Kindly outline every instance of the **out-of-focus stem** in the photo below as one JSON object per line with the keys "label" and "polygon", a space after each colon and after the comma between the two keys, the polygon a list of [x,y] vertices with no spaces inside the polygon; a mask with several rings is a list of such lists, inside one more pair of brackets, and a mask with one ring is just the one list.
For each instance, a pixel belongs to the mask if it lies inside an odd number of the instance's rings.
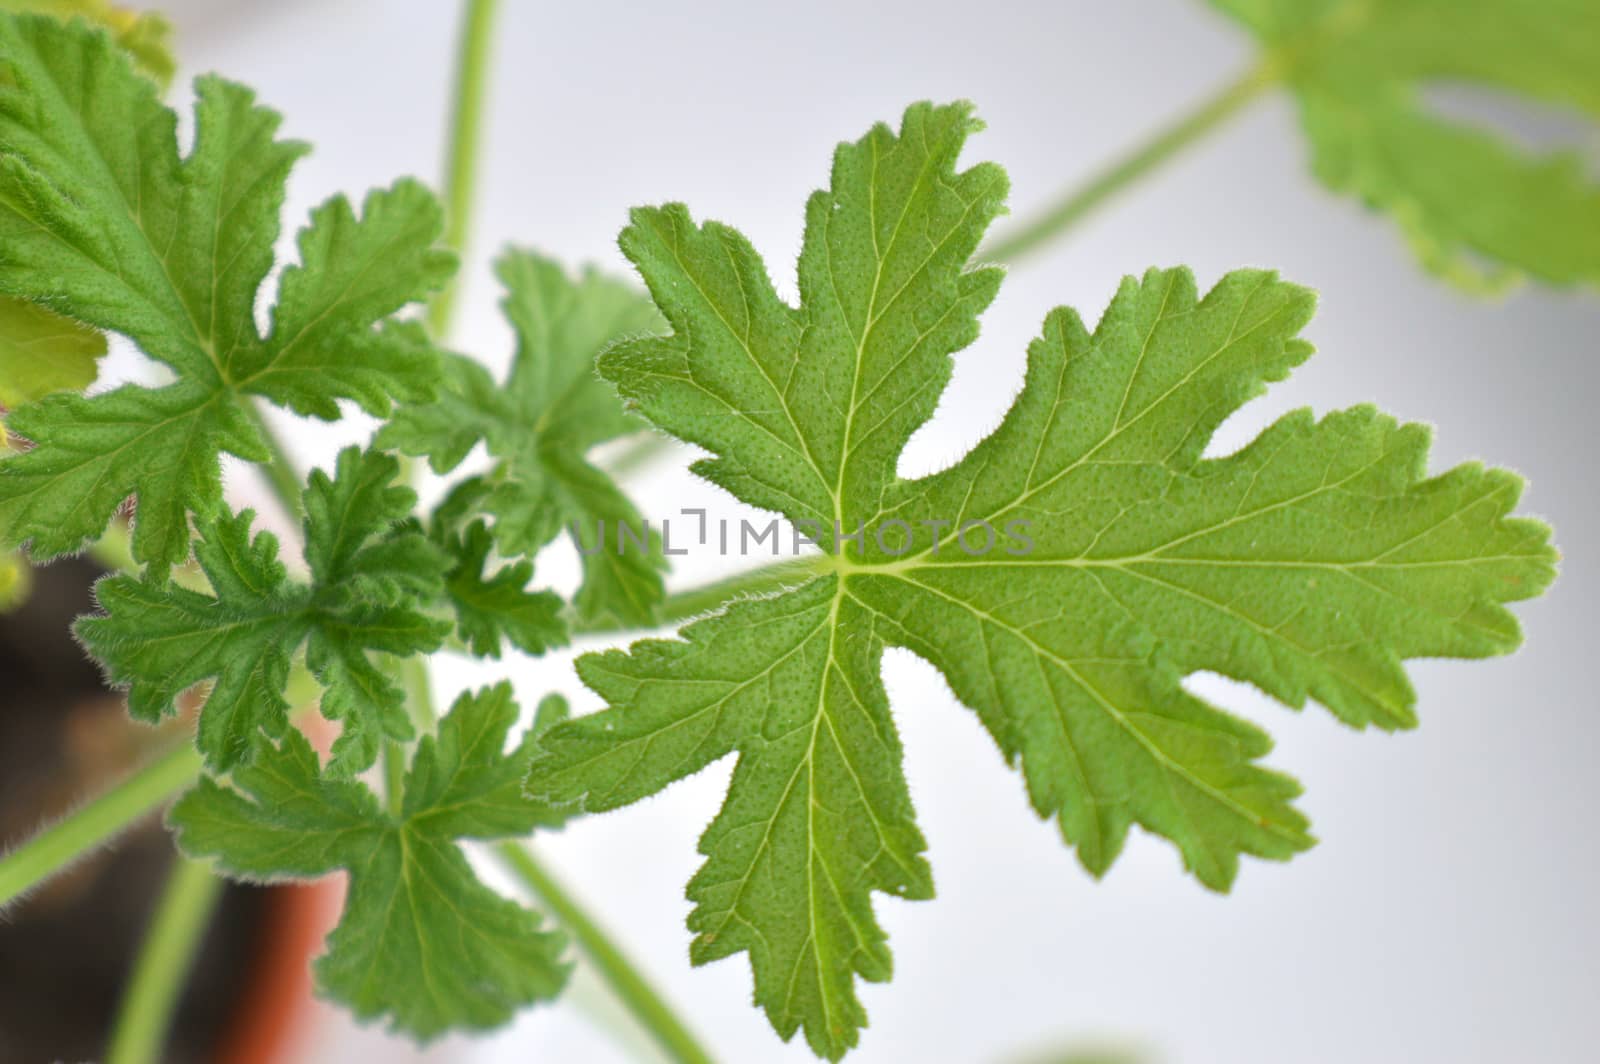
{"label": "out-of-focus stem", "polygon": [[1240,112],[1243,108],[1282,80],[1288,66],[1282,57],[1274,54],[1173,124],[1167,126],[1128,155],[1105,168],[1083,184],[1071,187],[1052,205],[993,242],[980,247],[975,257],[987,261],[1014,262],[1060,236],[1119,192],[1143,178]]}
{"label": "out-of-focus stem", "polygon": [[173,865],[123,997],[106,1055],[106,1064],[158,1064],[160,1059],[180,993],[221,894],[223,882],[207,864],[177,856]]}
{"label": "out-of-focus stem", "polygon": [[[458,253],[465,252],[472,228],[484,106],[490,65],[489,57],[498,0],[467,0],[462,23],[449,132],[449,146],[444,181],[446,245]],[[459,286],[454,279],[435,296],[428,309],[428,326],[434,337],[441,340],[449,333]]]}

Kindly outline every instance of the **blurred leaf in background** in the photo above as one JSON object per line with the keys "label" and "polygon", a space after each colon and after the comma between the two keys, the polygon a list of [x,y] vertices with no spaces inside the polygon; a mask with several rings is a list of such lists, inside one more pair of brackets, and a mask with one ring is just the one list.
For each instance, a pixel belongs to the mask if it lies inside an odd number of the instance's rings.
{"label": "blurred leaf in background", "polygon": [[27,301],[0,298],[0,407],[13,408],[61,391],[82,391],[96,379],[99,360],[106,353],[106,341],[102,334]]}
{"label": "blurred leaf in background", "polygon": [[7,609],[21,602],[26,595],[28,580],[27,568],[13,555],[0,555],[0,610]]}
{"label": "blurred leaf in background", "polygon": [[[598,548],[607,530],[649,528],[613,478],[589,461],[588,453],[599,445],[640,431],[646,424],[624,410],[611,386],[595,375],[596,356],[615,340],[657,330],[663,324],[653,304],[630,284],[604,276],[591,268],[570,275],[559,263],[531,252],[513,249],[498,258],[495,270],[506,291],[501,305],[517,336],[517,351],[508,377],[502,385],[480,364],[457,355],[444,360],[446,384],[434,401],[402,405],[377,437],[380,445],[428,459],[437,474],[454,470],[481,439],[497,464],[487,477],[463,482],[452,499],[473,514],[480,508],[494,519],[489,529],[500,552],[508,558],[531,556],[566,530],[576,541],[593,534]],[[581,554],[585,578],[573,602],[584,619],[613,618],[625,625],[648,625],[662,597],[665,562],[658,536],[646,551],[588,549]]]}
{"label": "blurred leaf in background", "polygon": [[152,12],[142,12],[102,0],[0,0],[0,11],[15,13],[33,13],[49,15],[65,21],[77,17],[106,28],[119,46],[133,58],[137,67],[165,89],[170,83],[176,70],[171,24],[162,16]]}
{"label": "blurred leaf in background", "polygon": [[1471,291],[1496,290],[1524,273],[1551,284],[1600,283],[1600,186],[1576,152],[1539,153],[1480,127],[1448,119],[1427,101],[1426,89],[1466,86],[1587,118],[1592,135],[1600,131],[1600,4],[1592,0],[1210,0],[1248,26],[1268,50],[1266,59],[1296,92],[1317,178],[1334,191],[1356,197],[1396,218],[1427,269]]}

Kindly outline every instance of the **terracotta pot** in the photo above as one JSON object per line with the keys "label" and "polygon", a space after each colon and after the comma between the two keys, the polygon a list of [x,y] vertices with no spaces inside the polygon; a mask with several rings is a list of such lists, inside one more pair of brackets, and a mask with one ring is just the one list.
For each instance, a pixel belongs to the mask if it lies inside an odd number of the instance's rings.
{"label": "terracotta pot", "polygon": [[310,959],[320,951],[323,940],[337,921],[344,893],[338,880],[326,879],[316,883],[279,886],[269,889],[261,945],[254,959],[253,977],[239,1004],[239,1009],[219,1043],[215,1059],[221,1064],[281,1064],[302,1059],[304,1047],[313,1035],[315,1024]]}

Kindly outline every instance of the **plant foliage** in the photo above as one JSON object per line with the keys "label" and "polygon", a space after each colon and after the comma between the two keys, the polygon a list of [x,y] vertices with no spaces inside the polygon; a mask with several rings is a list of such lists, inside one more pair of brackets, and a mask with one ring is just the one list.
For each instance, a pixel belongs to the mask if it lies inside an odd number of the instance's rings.
{"label": "plant foliage", "polygon": [[[100,611],[75,629],[142,721],[174,714],[185,691],[206,690],[195,737],[206,773],[169,813],[181,847],[241,879],[350,875],[344,914],[315,970],[323,993],[416,1038],[498,1025],[566,984],[565,937],[476,878],[462,843],[520,837],[641,800],[725,757],[737,758],[728,795],[699,843],[706,860],[689,885],[695,963],[748,953],[758,1002],[779,1034],[838,1059],[867,1023],[856,980],[887,981],[893,962],[872,894],[928,899],[934,888],[880,669],[885,648],[905,647],[934,665],[1021,775],[1030,800],[1095,876],[1110,869],[1135,824],[1169,841],[1202,884],[1228,890],[1245,855],[1284,860],[1312,844],[1296,781],[1265,765],[1269,735],[1184,685],[1199,670],[1247,682],[1294,708],[1314,699],[1353,728],[1416,725],[1406,659],[1502,655],[1521,640],[1508,604],[1544,590],[1557,562],[1545,525],[1513,514],[1523,482],[1475,463],[1430,475],[1427,430],[1363,408],[1285,415],[1233,455],[1206,456],[1219,424],[1309,357],[1313,294],[1262,269],[1230,272],[1204,294],[1183,267],[1125,279],[1094,329],[1067,307],[1046,314],[1017,398],[997,429],[948,469],[909,480],[896,472],[906,442],[930,417],[1004,275],[971,259],[1008,193],[998,165],[957,165],[976,122],[969,104],[918,105],[835,152],[831,182],[807,203],[797,307],[780,300],[759,254],[739,232],[673,205],[635,210],[620,242],[651,294],[517,250],[498,261],[517,350],[503,383],[470,358],[440,350],[406,310],[445,284],[455,267],[434,196],[413,180],[316,208],[268,297],[288,173],[304,151],[245,87],[201,77],[187,155],[157,85],[171,73],[162,27],[97,0],[0,4],[0,401],[23,444],[0,457],[0,546],[44,559],[83,548],[132,500],[132,564],[96,585]],[[1594,71],[1594,19],[1573,3],[1217,0],[1259,32],[1299,92],[1322,176],[1396,213],[1434,266],[1463,276],[1469,253],[1558,282],[1596,279],[1597,192],[1569,160],[1538,160],[1431,116],[1416,100],[1424,79],[1463,76],[1600,113]],[[666,638],[580,657],[578,673],[607,707],[571,721],[555,696],[509,751],[518,711],[507,683],[463,695],[434,723],[424,684],[400,685],[405,659],[453,645],[476,657],[542,653],[580,632],[651,626],[708,591],[665,602],[662,549],[623,550],[620,531],[644,522],[593,452],[651,425],[708,453],[692,468],[745,504],[783,515],[821,545],[812,562],[761,574],[775,593],[737,597]],[[381,421],[369,447],[348,447],[295,491],[259,407],[330,421],[350,402]],[[221,454],[273,464],[284,508],[304,511],[293,569],[273,534],[221,500]],[[107,333],[123,335],[171,378],[88,396]],[[531,587],[536,554],[566,530],[586,549],[574,601]],[[423,512],[392,449],[453,473],[481,443],[488,459]],[[290,715],[295,669],[320,684],[319,712],[340,727],[326,764]],[[0,552],[0,604],[16,596],[27,570]],[[385,802],[361,779],[383,754]],[[1542,48],[1499,47],[1512,29]],[[88,16],[68,24],[13,8]]]}
{"label": "plant foliage", "polygon": [[1474,289],[1521,272],[1552,283],[1600,283],[1600,185],[1577,153],[1539,154],[1490,131],[1443,116],[1425,95],[1429,88],[1466,85],[1552,108],[1568,109],[1600,123],[1600,6],[1588,0],[1210,0],[1250,28],[1284,70],[1298,100],[1316,174],[1328,186],[1388,212],[1400,223],[1425,266]]}
{"label": "plant foliage", "polygon": [[274,138],[280,119],[243,87],[211,76],[196,82],[195,146],[186,158],[178,154],[175,116],[105,34],[34,16],[0,18],[0,155],[0,294],[39,303],[86,325],[123,334],[177,377],[162,387],[124,385],[102,396],[54,395],[15,411],[9,428],[35,442],[35,449],[0,464],[0,532],[11,546],[28,542],[39,560],[75,550],[101,533],[124,498],[139,497],[133,555],[159,574],[189,551],[188,515],[213,505],[220,496],[219,452],[261,462],[270,458],[248,406],[256,396],[315,418],[335,419],[342,399],[382,416],[393,398],[425,399],[437,385],[438,357],[414,325],[380,321],[443,284],[454,269],[454,256],[434,246],[442,226],[439,206],[423,186],[407,180],[369,195],[359,216],[342,196],[322,205],[299,236],[300,262],[285,269],[265,336],[253,317],[257,294],[272,264],[285,180],[305,146]]}
{"label": "plant foliage", "polygon": [[588,270],[574,281],[553,261],[518,250],[502,257],[496,270],[508,293],[502,305],[517,334],[517,349],[509,377],[501,387],[479,363],[458,356],[445,359],[447,384],[435,402],[402,407],[378,436],[379,444],[427,458],[437,473],[452,471],[480,441],[495,461],[491,472],[461,484],[457,503],[492,516],[493,540],[508,557],[534,553],[566,529],[585,547],[583,581],[574,603],[587,620],[609,618],[626,625],[647,625],[662,596],[663,558],[658,550],[614,550],[618,526],[640,529],[642,517],[613,480],[585,458],[596,445],[642,430],[642,425],[623,411],[613,390],[594,373],[596,355],[619,337],[656,330],[661,322],[652,304],[631,287]]}
{"label": "plant foliage", "polygon": [[[1312,314],[1312,294],[1261,270],[1231,273],[1202,298],[1187,270],[1155,270],[1124,283],[1093,333],[1071,309],[1052,310],[1029,353],[1026,383],[1000,427],[950,469],[911,481],[895,474],[902,447],[933,410],[1002,273],[967,261],[1005,200],[1006,176],[991,163],[958,170],[955,160],[976,124],[967,105],[910,107],[897,134],[882,125],[835,153],[831,185],[808,200],[797,309],[780,301],[754,248],[726,225],[694,222],[682,205],[636,210],[621,240],[673,331],[609,348],[599,367],[655,425],[712,453],[695,468],[744,502],[823,526],[831,566],[790,592],[735,603],[666,640],[581,657],[578,672],[611,708],[552,729],[529,778],[530,793],[597,811],[633,803],[731,753],[739,756],[728,798],[700,842],[707,859],[689,886],[696,962],[749,952],[759,1001],[783,1037],[801,1027],[818,1054],[841,1056],[866,1020],[853,978],[888,979],[891,959],[870,893],[927,899],[934,891],[901,766],[901,746],[878,672],[884,647],[906,647],[935,665],[1024,777],[1030,799],[1097,876],[1110,868],[1133,823],[1174,841],[1187,867],[1215,890],[1232,884],[1241,853],[1281,860],[1311,844],[1293,780],[1259,764],[1272,745],[1264,732],[1185,689],[1184,676],[1205,669],[1250,682],[1294,707],[1314,697],[1349,725],[1400,728],[1416,722],[1403,658],[1505,654],[1520,636],[1503,603],[1535,595],[1552,579],[1554,556],[1542,523],[1509,516],[1522,486],[1516,475],[1471,464],[1427,477],[1427,432],[1361,407],[1316,420],[1304,410],[1284,417],[1236,455],[1201,457],[1220,421],[1312,353],[1298,334]],[[1031,550],[966,550],[961,531],[1026,522]]]}
{"label": "plant foliage", "polygon": [[303,643],[311,671],[324,684],[321,712],[344,723],[332,767],[345,774],[371,765],[383,738],[405,740],[414,737],[401,690],[373,658],[373,654],[406,655],[438,649],[452,626],[427,615],[426,608],[444,598],[448,559],[419,532],[404,526],[416,499],[412,490],[392,485],[399,467],[392,456],[349,449],[340,454],[335,477],[314,471],[304,497],[307,583],[292,581],[278,558],[278,541],[270,532],[251,535],[252,511],[235,514],[221,509],[200,519],[195,554],[213,592],[209,594],[150,577],[114,576],[100,581],[95,594],[105,615],[81,620],[77,632],[113,682],[129,686],[129,712],[151,723],[175,710],[177,696],[206,679],[216,679],[201,715],[196,741],[212,767],[227,771],[254,755],[259,731],[280,739],[289,728],[286,690],[291,658]]}
{"label": "plant foliage", "polygon": [[312,877],[346,869],[351,877],[344,913],[315,969],[321,991],[348,1005],[359,1019],[387,1016],[393,1028],[426,1040],[450,1028],[490,1028],[507,1022],[519,1007],[556,997],[568,977],[564,935],[544,928],[536,914],[496,894],[476,879],[456,840],[522,837],[541,827],[560,827],[564,813],[522,797],[520,783],[541,732],[566,714],[559,698],[546,700],[534,725],[510,754],[503,747],[519,713],[507,683],[461,696],[433,734],[421,739],[403,784],[404,801],[397,811],[384,811],[365,784],[320,772],[316,753],[298,731],[290,730],[251,765],[235,770],[230,788],[208,779],[180,800],[168,816],[182,847],[192,854],[214,856],[227,872],[256,881]]}

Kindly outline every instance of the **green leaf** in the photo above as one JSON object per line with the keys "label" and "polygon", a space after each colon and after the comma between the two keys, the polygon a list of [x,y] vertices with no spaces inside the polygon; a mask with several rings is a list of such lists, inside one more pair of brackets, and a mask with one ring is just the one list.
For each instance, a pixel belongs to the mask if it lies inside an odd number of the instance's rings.
{"label": "green leaf", "polygon": [[[436,472],[449,472],[481,439],[498,464],[485,482],[479,506],[494,518],[492,532],[501,552],[511,557],[534,554],[566,529],[591,549],[601,528],[607,544],[616,544],[619,524],[640,531],[643,519],[612,479],[585,459],[596,445],[640,430],[644,426],[624,412],[613,389],[594,374],[596,354],[616,339],[659,329],[661,320],[650,303],[630,286],[587,270],[574,281],[555,263],[528,252],[513,251],[500,259],[496,270],[508,293],[502,305],[517,334],[518,347],[508,381],[501,387],[480,365],[459,356],[446,359],[447,386],[436,402],[402,407],[378,435],[379,444],[429,459]],[[649,623],[662,596],[663,557],[658,549],[605,549],[584,551],[584,580],[574,603],[585,619],[613,618],[628,626]]]}
{"label": "green leaf", "polygon": [[176,375],[175,382],[154,389],[130,384],[97,397],[54,396],[14,412],[9,427],[37,444],[31,452],[0,461],[0,539],[45,558],[78,549],[99,534],[127,496],[139,500],[133,554],[159,576],[188,550],[187,514],[208,509],[220,498],[219,453],[268,460],[247,405],[258,396],[310,416],[334,418],[341,398],[382,416],[393,399],[427,399],[436,384],[437,357],[413,326],[379,326],[387,316],[440,286],[453,270],[453,256],[434,247],[442,223],[432,194],[409,180],[369,195],[359,217],[341,196],[318,209],[299,238],[300,262],[284,271],[266,336],[257,331],[254,306],[272,263],[286,178],[305,146],[275,139],[279,116],[257,105],[250,90],[209,76],[196,82],[195,147],[186,158],[177,153],[176,118],[103,34],[37,17],[0,16],[0,156],[0,294],[36,302],[88,326],[123,334]]}
{"label": "green leaf", "polygon": [[33,13],[51,16],[64,22],[79,17],[111,32],[117,46],[129,54],[142,72],[164,87],[169,84],[176,70],[176,60],[171,39],[172,27],[164,17],[155,12],[140,12],[102,0],[0,0],[0,12],[24,14]]}
{"label": "green leaf", "polygon": [[465,532],[446,535],[442,544],[454,563],[446,582],[446,591],[457,615],[457,629],[475,656],[500,657],[502,637],[521,650],[536,656],[568,642],[568,632],[561,615],[563,604],[560,596],[548,591],[529,592],[526,588],[533,575],[533,563],[526,560],[488,571],[493,545],[488,527],[481,520],[468,527]]}
{"label": "green leaf", "polygon": [[884,647],[906,647],[936,666],[1023,774],[1031,800],[1096,875],[1109,868],[1134,823],[1174,842],[1187,866],[1209,887],[1227,889],[1243,853],[1281,860],[1311,845],[1293,781],[1258,764],[1272,744],[1264,732],[1187,691],[1183,678],[1204,669],[1252,683],[1294,707],[1314,697],[1350,724],[1406,727],[1415,721],[1403,658],[1508,653],[1520,637],[1504,602],[1534,596],[1552,579],[1554,556],[1542,523],[1508,517],[1522,484],[1513,474],[1472,465],[1425,477],[1426,432],[1361,407],[1322,419],[1291,413],[1233,456],[1202,458],[1209,437],[1228,415],[1311,354],[1297,334],[1313,314],[1312,294],[1260,270],[1231,273],[1202,299],[1186,269],[1127,279],[1092,335],[1070,309],[1053,310],[1029,352],[1026,384],[1001,426],[952,468],[912,481],[895,474],[901,450],[937,404],[956,352],[972,341],[1001,274],[967,262],[1006,194],[1005,174],[989,163],[958,171],[955,160],[977,123],[966,104],[909,108],[898,136],[883,125],[836,152],[831,187],[811,197],[799,270],[800,308],[781,303],[750,243],[725,225],[693,223],[682,206],[637,210],[621,241],[674,329],[672,335],[620,344],[601,357],[601,372],[661,428],[712,453],[695,468],[744,501],[826,529],[815,579],[779,594],[736,602],[668,639],[578,659],[579,674],[611,707],[552,730],[527,782],[531,793],[600,810],[632,803],[729,754],[739,755],[727,801],[700,842],[707,860],[690,885],[696,962],[748,951],[759,1002],[784,1038],[801,1026],[819,1055],[842,1056],[866,1020],[853,979],[887,980],[891,956],[871,908],[871,891],[924,899],[933,889],[901,767],[901,749],[878,670]]}
{"label": "green leaf", "polygon": [[81,392],[96,380],[99,360],[106,353],[106,342],[101,334],[35,305],[20,300],[0,298],[0,407],[13,408],[53,393],[67,391]]}
{"label": "green leaf", "polygon": [[404,780],[404,803],[397,816],[385,812],[364,783],[319,774],[318,757],[300,733],[290,729],[276,746],[267,745],[253,764],[234,770],[231,789],[207,777],[175,804],[168,819],[189,855],[214,858],[229,874],[258,881],[311,877],[346,869],[351,877],[343,915],[314,968],[320,992],[348,1005],[361,1020],[387,1016],[392,1028],[427,1040],[451,1028],[486,1029],[502,1025],[522,1006],[556,997],[569,975],[564,935],[545,928],[538,916],[483,886],[467,863],[456,840],[516,837],[563,822],[561,812],[522,796],[519,781],[534,752],[535,729],[508,755],[503,746],[518,713],[508,683],[459,698],[434,735],[422,739]]}
{"label": "green leaf", "polygon": [[1428,268],[1472,290],[1497,286],[1520,272],[1554,284],[1600,283],[1600,185],[1575,153],[1545,154],[1525,149],[1486,129],[1448,119],[1428,103],[1422,92],[1432,86],[1466,84],[1600,120],[1600,6],[1582,0],[1211,0],[1251,29],[1283,70],[1298,99],[1316,174],[1327,186],[1393,215]]}
{"label": "green leaf", "polygon": [[278,557],[278,539],[264,531],[251,538],[252,511],[233,514],[220,507],[198,519],[197,559],[213,590],[210,595],[149,577],[113,576],[98,582],[95,595],[105,615],[80,620],[75,630],[115,683],[129,687],[129,713],[151,723],[174,711],[180,694],[210,678],[216,681],[201,713],[196,743],[212,767],[223,772],[250,759],[260,731],[279,738],[288,730],[286,691],[292,654],[304,643],[308,667],[325,688],[320,708],[326,717],[343,722],[343,732],[334,745],[333,771],[350,774],[372,764],[382,740],[412,737],[402,692],[371,655],[406,655],[438,649],[451,626],[422,612],[442,597],[447,560],[419,531],[404,525],[416,500],[412,490],[394,484],[400,469],[392,456],[349,448],[339,455],[334,479],[314,470],[304,496],[306,556],[311,582],[291,581]]}

